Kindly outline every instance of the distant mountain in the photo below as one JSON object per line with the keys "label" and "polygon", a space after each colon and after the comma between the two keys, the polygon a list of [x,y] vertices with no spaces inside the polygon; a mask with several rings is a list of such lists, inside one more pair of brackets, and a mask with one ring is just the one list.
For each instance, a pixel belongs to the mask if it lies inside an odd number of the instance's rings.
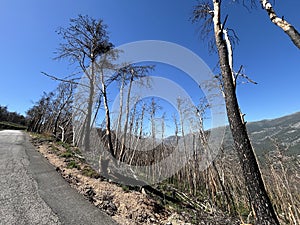
{"label": "distant mountain", "polygon": [[[276,149],[276,143],[279,144],[280,148],[285,151],[285,154],[290,155],[300,155],[300,112],[299,112],[286,116],[270,120],[264,120],[255,122],[251,122],[247,123],[247,128],[250,138],[255,149],[257,155],[260,155],[269,151]],[[224,140],[226,148],[228,148],[233,145],[231,134],[228,127]]]}
{"label": "distant mountain", "polygon": [[[276,144],[279,144],[281,150],[284,150],[286,155],[300,155],[300,112],[299,112],[286,116],[270,120],[263,120],[255,122],[251,122],[247,123],[247,129],[252,143],[254,147],[255,151],[258,156],[262,155],[270,151],[276,150]],[[228,126],[227,125],[223,143],[224,149],[230,152],[233,148],[233,140]],[[176,136],[170,136],[164,139],[165,144],[176,144]]]}

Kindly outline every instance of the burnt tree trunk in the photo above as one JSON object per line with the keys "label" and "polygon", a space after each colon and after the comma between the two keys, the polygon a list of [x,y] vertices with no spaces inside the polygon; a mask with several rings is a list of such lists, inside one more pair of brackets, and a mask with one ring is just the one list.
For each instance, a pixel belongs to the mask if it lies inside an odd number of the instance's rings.
{"label": "burnt tree trunk", "polygon": [[128,126],[129,117],[130,109],[130,97],[131,91],[133,80],[133,73],[130,78],[129,88],[128,89],[126,102],[126,106],[125,123],[124,128],[122,141],[121,148],[120,157],[120,161],[125,161],[124,156],[126,148],[127,135],[128,131],[127,132]]}
{"label": "burnt tree trunk", "polygon": [[247,190],[249,195],[249,199],[255,213],[257,225],[271,225],[279,224],[277,217],[265,188],[254,151],[250,142],[247,131],[246,126],[240,113],[239,107],[236,95],[236,91],[229,62],[228,51],[224,36],[223,27],[220,20],[220,8],[221,0],[213,0],[214,6],[214,15],[213,19],[216,44],[219,56],[219,60],[223,83],[227,113],[231,131],[234,140],[235,148],[236,148],[245,179]]}
{"label": "burnt tree trunk", "polygon": [[108,149],[111,155],[111,156],[115,158],[114,148],[113,145],[112,141],[111,124],[110,113],[108,104],[107,91],[107,86],[105,83],[104,73],[102,69],[101,71],[101,80],[102,90],[103,102],[105,110],[106,131],[106,136]]}
{"label": "burnt tree trunk", "polygon": [[86,151],[90,151],[91,150],[90,147],[91,124],[92,120],[93,107],[95,91],[95,78],[94,63],[94,59],[92,59],[91,63],[92,69],[91,74],[87,74],[88,80],[89,78],[89,96],[87,108],[87,113],[85,122],[84,135],[84,147]]}

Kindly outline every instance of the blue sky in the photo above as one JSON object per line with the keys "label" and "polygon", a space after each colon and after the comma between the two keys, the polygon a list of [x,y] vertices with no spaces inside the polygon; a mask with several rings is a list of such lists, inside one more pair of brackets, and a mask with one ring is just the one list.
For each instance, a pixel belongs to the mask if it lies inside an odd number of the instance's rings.
{"label": "blue sky", "polygon": [[[42,71],[62,77],[66,76],[74,72],[74,67],[69,65],[67,61],[54,61],[54,53],[61,39],[54,31],[60,26],[67,27],[70,18],[74,18],[79,14],[88,15],[95,18],[102,18],[107,25],[111,40],[116,46],[130,42],[144,40],[160,40],[173,42],[190,49],[199,56],[213,69],[217,62],[217,55],[208,52],[207,43],[202,41],[199,36],[199,25],[189,22],[193,6],[196,1],[176,0],[154,0],[150,1],[134,0],[99,0],[91,1],[68,0],[60,1],[56,0],[48,1],[28,0],[24,1],[10,0],[0,0],[0,27],[1,31],[0,40],[0,62],[1,68],[0,79],[0,105],[7,105],[9,110],[23,113],[37,101],[44,91],[48,92],[54,89],[57,83],[42,75]],[[247,84],[238,86],[238,97],[242,110],[246,115],[246,120],[251,121],[277,117],[292,113],[300,110],[299,97],[299,87],[300,75],[299,68],[300,52],[283,32],[269,21],[265,12],[259,7],[249,12],[240,5],[232,4],[230,0],[224,2],[224,12],[229,14],[228,26],[235,29],[240,39],[239,45],[235,46],[235,68],[244,65],[247,75],[256,81],[259,85]],[[300,0],[287,0],[285,1],[276,1],[275,9],[297,28],[300,29],[300,20],[299,16]],[[185,82],[184,77],[181,82]]]}

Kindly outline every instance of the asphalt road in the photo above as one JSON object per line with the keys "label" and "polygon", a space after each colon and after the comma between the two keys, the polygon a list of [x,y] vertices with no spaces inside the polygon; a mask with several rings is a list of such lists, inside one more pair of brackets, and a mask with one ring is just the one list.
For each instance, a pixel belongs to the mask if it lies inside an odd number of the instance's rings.
{"label": "asphalt road", "polygon": [[47,160],[36,151],[29,141],[28,135],[20,131],[5,130],[0,132],[0,225],[30,225],[43,224],[52,225],[56,224],[85,225],[108,225],[117,224],[112,219],[90,203],[74,190],[69,185],[55,170],[53,166],[49,164]]}

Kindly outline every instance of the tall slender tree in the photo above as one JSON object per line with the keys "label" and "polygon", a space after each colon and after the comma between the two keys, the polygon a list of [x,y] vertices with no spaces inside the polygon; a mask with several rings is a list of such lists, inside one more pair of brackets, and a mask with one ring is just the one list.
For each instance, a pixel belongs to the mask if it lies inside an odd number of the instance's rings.
{"label": "tall slender tree", "polygon": [[[118,119],[118,124],[117,122],[118,130],[119,128],[120,130],[123,111],[123,92],[126,84],[128,87],[126,91],[127,97],[126,95],[125,114],[125,120],[123,130],[121,143],[120,158],[121,161],[124,160],[124,156],[126,148],[127,134],[129,130],[128,128],[130,116],[130,112],[131,94],[133,82],[136,80],[142,81],[147,75],[150,71],[154,69],[154,67],[150,65],[142,66],[144,65],[131,65],[131,64],[126,66],[119,70],[119,71],[116,75],[116,80],[120,80],[121,84],[120,91],[120,111]],[[119,135],[119,133],[117,130],[117,135]]]}
{"label": "tall slender tree", "polygon": [[97,94],[96,91],[96,72],[95,63],[98,58],[112,49],[113,45],[109,41],[107,30],[107,28],[102,19],[97,20],[86,16],[79,15],[78,17],[70,20],[70,25],[66,28],[59,28],[57,33],[62,36],[63,40],[58,50],[56,59],[67,58],[69,59],[71,63],[77,63],[82,71],[85,75],[88,81],[87,83],[88,93],[86,116],[83,128],[83,143],[81,143],[88,151],[90,147],[90,139],[92,116],[93,112],[94,100]]}
{"label": "tall slender tree", "polygon": [[234,73],[232,61],[233,61],[230,40],[226,28],[226,21],[228,17],[226,16],[223,24],[221,21],[221,0],[211,0],[213,1],[197,5],[194,10],[194,20],[204,19],[207,27],[210,23],[213,28],[208,28],[213,32],[216,46],[219,57],[219,62],[221,73],[223,90],[225,98],[227,112],[230,128],[234,141],[235,148],[237,152],[241,166],[243,170],[243,174],[245,179],[250,202],[255,214],[257,224],[264,225],[279,224],[278,219],[266,190],[254,151],[249,138],[244,120],[240,110],[236,94],[236,76]]}

